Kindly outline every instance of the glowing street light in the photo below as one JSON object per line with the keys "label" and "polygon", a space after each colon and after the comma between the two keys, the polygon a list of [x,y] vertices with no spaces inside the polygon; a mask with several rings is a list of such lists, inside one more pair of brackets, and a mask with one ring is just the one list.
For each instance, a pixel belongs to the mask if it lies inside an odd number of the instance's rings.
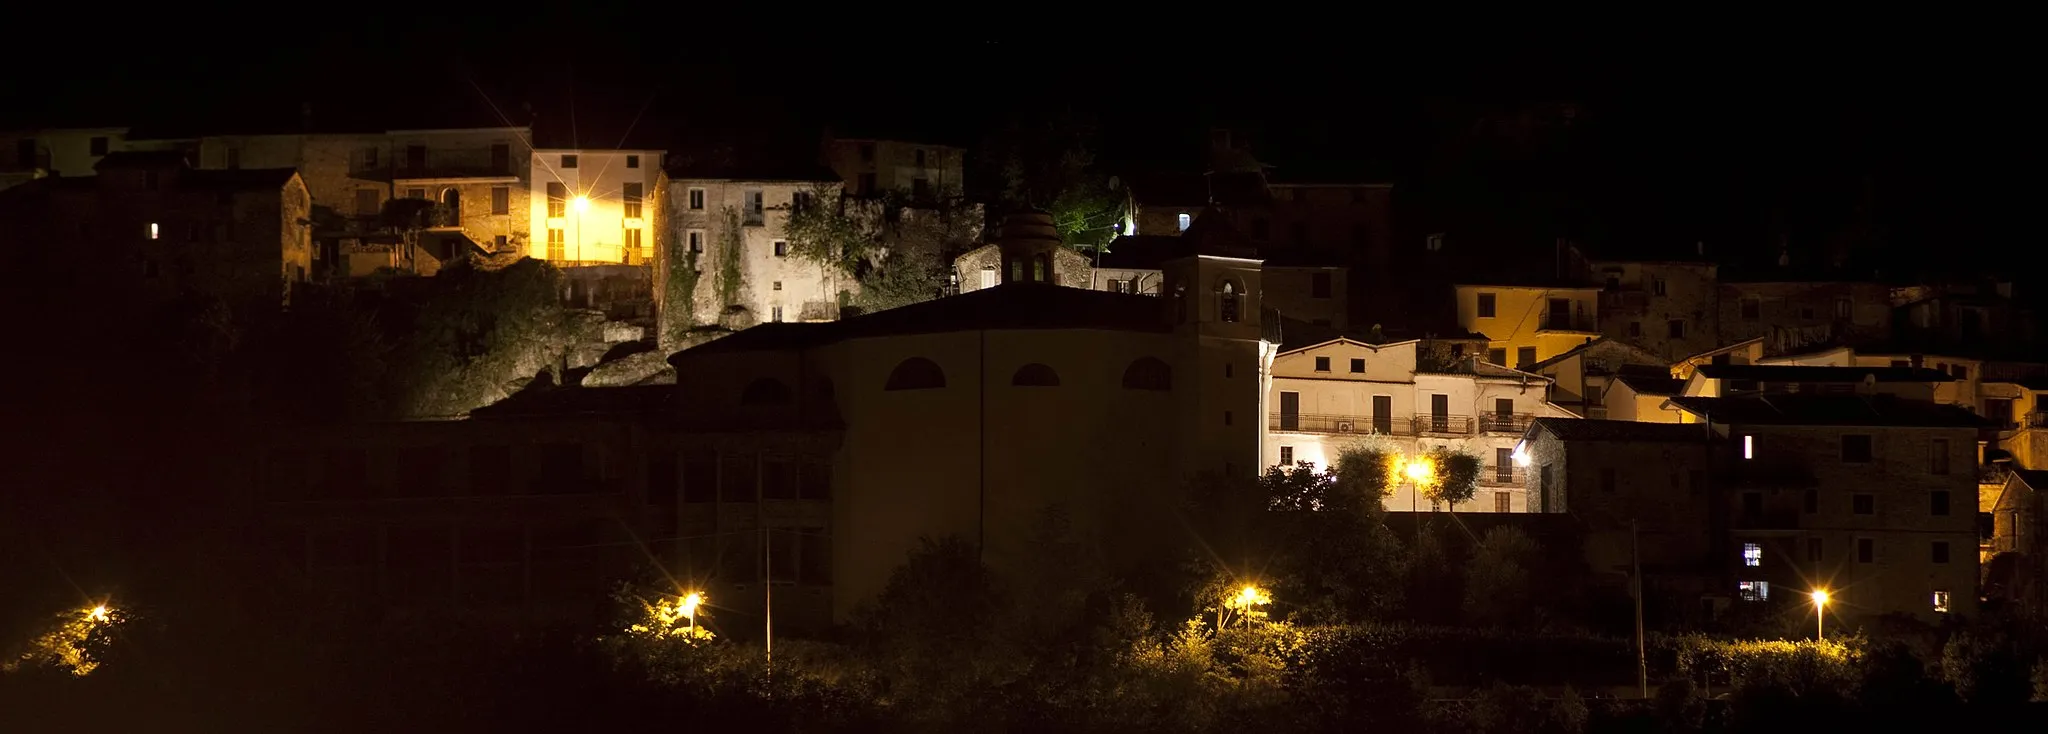
{"label": "glowing street light", "polygon": [[101,623],[109,621],[109,611],[105,604],[99,604],[83,612],[86,620],[90,622]]}
{"label": "glowing street light", "polygon": [[1248,630],[1256,607],[1268,605],[1272,602],[1270,594],[1265,590],[1254,585],[1247,584],[1237,591],[1236,595],[1226,600],[1226,607],[1241,613],[1245,621]]}
{"label": "glowing street light", "polygon": [[688,618],[691,637],[694,637],[696,629],[695,620],[695,612],[705,599],[704,595],[700,592],[693,591],[686,594],[681,600],[679,605],[682,613]]}
{"label": "glowing street light", "polygon": [[572,205],[577,214],[581,214],[586,213],[590,206],[590,201],[587,195],[577,195],[572,200]]}
{"label": "glowing street light", "polygon": [[1425,457],[1418,456],[1410,459],[1405,467],[1404,473],[1411,481],[1416,482],[1418,486],[1428,484],[1434,473],[1434,468],[1430,461]]}
{"label": "glowing street light", "polygon": [[1810,593],[1816,610],[1816,620],[1817,640],[1824,640],[1824,609],[1830,598],[1829,593],[1823,589],[1817,589]]}

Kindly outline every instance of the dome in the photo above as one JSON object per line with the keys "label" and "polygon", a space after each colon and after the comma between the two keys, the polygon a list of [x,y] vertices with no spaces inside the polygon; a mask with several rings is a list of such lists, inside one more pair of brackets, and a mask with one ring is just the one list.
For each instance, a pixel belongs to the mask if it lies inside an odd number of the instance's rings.
{"label": "dome", "polygon": [[1034,210],[1024,210],[1007,215],[1002,225],[1000,238],[997,244],[1006,252],[1025,253],[1048,252],[1062,244],[1050,213]]}

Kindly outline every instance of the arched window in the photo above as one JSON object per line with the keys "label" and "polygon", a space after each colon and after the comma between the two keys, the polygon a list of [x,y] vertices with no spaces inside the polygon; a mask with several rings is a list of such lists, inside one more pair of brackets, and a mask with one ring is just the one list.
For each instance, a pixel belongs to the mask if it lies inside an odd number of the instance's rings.
{"label": "arched window", "polygon": [[1228,323],[1234,323],[1240,321],[1240,301],[1242,296],[1241,291],[1232,280],[1225,279],[1218,288],[1219,298],[1219,320]]}
{"label": "arched window", "polygon": [[759,378],[748,384],[742,393],[740,401],[743,406],[769,406],[790,404],[791,395],[788,387],[780,381],[772,378]]}
{"label": "arched window", "polygon": [[1014,258],[1008,258],[1008,277],[1005,282],[1020,282],[1024,280],[1025,274],[1025,263],[1022,259]]}
{"label": "arched window", "polygon": [[1033,270],[1032,278],[1033,282],[1050,282],[1050,264],[1049,255],[1042,252],[1033,256],[1032,266]]}
{"label": "arched window", "polygon": [[1013,375],[1012,386],[1055,387],[1060,385],[1060,380],[1056,372],[1048,366],[1040,363],[1032,363],[1021,366]]}
{"label": "arched window", "polygon": [[885,385],[885,390],[911,390],[943,388],[946,384],[943,372],[937,364],[928,359],[920,357],[905,359],[892,370]]}
{"label": "arched window", "polygon": [[1172,376],[1170,366],[1157,358],[1143,357],[1132,362],[1127,368],[1122,379],[1123,388],[1145,390],[1170,391]]}

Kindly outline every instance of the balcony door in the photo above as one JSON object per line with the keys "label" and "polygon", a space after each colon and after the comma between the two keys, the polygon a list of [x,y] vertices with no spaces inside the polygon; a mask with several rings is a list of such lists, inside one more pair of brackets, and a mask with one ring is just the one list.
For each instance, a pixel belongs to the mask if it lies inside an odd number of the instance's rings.
{"label": "balcony door", "polygon": [[1280,396],[1280,430],[1289,431],[1299,430],[1300,417],[1299,410],[1299,394],[1295,392],[1282,392]]}
{"label": "balcony door", "polygon": [[1496,398],[1494,407],[1493,430],[1502,431],[1511,431],[1516,430],[1514,415],[1514,401],[1509,398]]}
{"label": "balcony door", "polygon": [[1371,401],[1371,416],[1374,432],[1384,435],[1389,435],[1393,433],[1392,424],[1391,396],[1383,395],[1374,395]]}
{"label": "balcony door", "polygon": [[1571,300],[1563,298],[1552,298],[1548,300],[1550,329],[1563,329],[1571,327]]}
{"label": "balcony door", "polygon": [[1431,398],[1431,432],[1443,433],[1449,431],[1448,395],[1442,394],[1433,394]]}

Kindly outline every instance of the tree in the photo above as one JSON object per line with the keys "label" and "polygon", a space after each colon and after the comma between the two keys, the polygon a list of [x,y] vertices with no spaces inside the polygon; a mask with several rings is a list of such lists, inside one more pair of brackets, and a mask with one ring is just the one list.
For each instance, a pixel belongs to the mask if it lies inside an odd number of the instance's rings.
{"label": "tree", "polygon": [[816,184],[809,193],[808,205],[793,207],[784,225],[784,236],[789,244],[792,256],[830,268],[844,275],[854,276],[874,255],[880,239],[869,225],[848,212],[839,187],[826,184]]}
{"label": "tree", "polygon": [[1468,621],[1495,627],[1524,627],[1532,620],[1533,582],[1532,567],[1537,559],[1537,545],[1527,534],[1512,526],[1500,526],[1488,530],[1474,551],[1467,567],[1464,608]]}
{"label": "tree", "polygon": [[1028,208],[1042,208],[1049,212],[1063,241],[1070,246],[1099,246],[1115,235],[1114,225],[1120,220],[1122,200],[1109,186],[1109,176],[1096,168],[1097,125],[1090,116],[1070,109],[1048,115],[1015,117],[1011,123],[996,130],[984,140],[976,174],[1000,212]]}
{"label": "tree", "polygon": [[1341,453],[1330,472],[1318,473],[1303,465],[1290,470],[1269,472],[1262,484],[1266,491],[1267,506],[1279,512],[1262,545],[1281,572],[1275,586],[1275,598],[1293,604],[1297,620],[1321,622],[1353,621],[1380,618],[1399,607],[1403,577],[1398,543],[1384,524],[1388,454],[1371,448],[1350,448]]}
{"label": "tree", "polygon": [[1424,490],[1424,494],[1433,504],[1440,503],[1454,509],[1457,505],[1470,501],[1476,494],[1482,463],[1478,457],[1468,453],[1454,451],[1447,447],[1439,446],[1431,451],[1430,456],[1435,468],[1434,481]]}

